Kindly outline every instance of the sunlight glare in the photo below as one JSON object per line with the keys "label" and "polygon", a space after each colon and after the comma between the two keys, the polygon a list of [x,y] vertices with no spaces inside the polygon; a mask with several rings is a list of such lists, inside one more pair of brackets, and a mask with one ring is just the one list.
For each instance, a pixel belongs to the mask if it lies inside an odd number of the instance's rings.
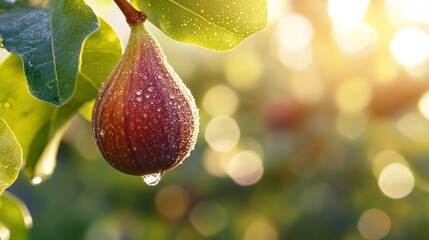
{"label": "sunlight glare", "polygon": [[429,53],[429,37],[427,33],[420,29],[415,27],[408,27],[401,30],[395,35],[391,41],[390,46],[390,50],[393,56],[400,64],[405,65],[416,65],[420,64],[424,62],[428,59]]}
{"label": "sunlight glare", "polygon": [[336,25],[350,26],[360,22],[365,14],[367,10],[369,4],[369,0],[329,0],[328,5],[328,11],[331,18]]}

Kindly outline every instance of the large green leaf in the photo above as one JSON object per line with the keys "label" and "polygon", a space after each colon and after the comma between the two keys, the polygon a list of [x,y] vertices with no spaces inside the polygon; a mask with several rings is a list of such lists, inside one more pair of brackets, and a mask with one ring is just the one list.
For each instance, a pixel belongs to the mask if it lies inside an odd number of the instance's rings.
{"label": "large green leaf", "polygon": [[23,1],[19,1],[12,3],[13,1],[0,0],[0,34],[4,47],[10,52],[22,57],[25,74],[31,94],[40,99],[56,105],[62,105],[72,97],[75,91],[81,48],[83,42],[88,35],[98,29],[99,26],[95,14],[82,0],[54,0],[46,7],[35,7]]}
{"label": "large green leaf", "polygon": [[[32,218],[27,208],[23,202],[11,194],[6,192],[0,196],[0,234],[0,239],[27,239],[28,237],[28,230],[32,225]],[[2,236],[6,236],[5,238]]]}
{"label": "large green leaf", "polygon": [[96,32],[88,37],[84,45],[82,56],[82,62],[78,76],[77,87],[76,94],[68,103],[61,107],[57,107],[42,101],[37,100],[28,93],[22,68],[21,60],[17,56],[12,56],[5,60],[0,67],[0,86],[9,86],[0,90],[0,116],[3,117],[13,131],[23,150],[24,158],[26,161],[25,171],[36,184],[51,174],[56,161],[57,148],[61,139],[62,134],[69,120],[78,112],[80,107],[90,100],[94,99],[102,83],[119,60],[121,53],[121,48],[120,41],[113,29],[104,22],[100,20],[100,29]]}
{"label": "large green leaf", "polygon": [[0,118],[0,194],[15,181],[17,177],[22,164],[22,152],[21,148],[16,139],[13,133],[1,117]]}
{"label": "large green leaf", "polygon": [[167,35],[176,40],[209,48],[214,50],[221,51],[229,50],[235,47],[250,35],[259,31],[266,26],[267,18],[267,4],[266,0],[236,0],[232,1],[226,0],[135,0],[142,11],[148,15],[148,20],[160,29]]}

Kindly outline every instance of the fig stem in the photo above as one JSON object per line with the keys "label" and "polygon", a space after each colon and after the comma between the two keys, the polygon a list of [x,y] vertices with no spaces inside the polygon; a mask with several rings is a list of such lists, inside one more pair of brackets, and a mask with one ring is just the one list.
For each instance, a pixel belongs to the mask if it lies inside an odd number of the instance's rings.
{"label": "fig stem", "polygon": [[139,11],[126,0],[113,0],[120,9],[126,18],[127,23],[131,26],[134,25],[135,25],[141,22],[145,22],[146,18],[147,20],[147,15],[142,12]]}

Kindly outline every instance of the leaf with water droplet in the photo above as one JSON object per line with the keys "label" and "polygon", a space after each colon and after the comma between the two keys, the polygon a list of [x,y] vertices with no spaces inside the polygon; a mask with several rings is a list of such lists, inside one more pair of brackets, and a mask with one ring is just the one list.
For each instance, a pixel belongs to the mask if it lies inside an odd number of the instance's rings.
{"label": "leaf with water droplet", "polygon": [[40,179],[42,181],[50,175],[45,173],[46,167],[55,167],[56,148],[60,142],[62,133],[65,129],[67,123],[79,110],[85,103],[94,99],[102,83],[116,64],[122,54],[119,37],[109,25],[100,19],[101,28],[86,40],[82,53],[80,71],[78,76],[77,91],[73,98],[65,105],[61,107],[56,107],[50,104],[37,100],[28,93],[21,61],[17,56],[11,56],[4,61],[0,66],[0,86],[9,86],[0,90],[0,103],[5,102],[9,102],[11,107],[7,108],[0,107],[0,115],[8,124],[14,133],[23,150],[23,155],[26,162],[25,167],[25,172],[32,179]]}
{"label": "leaf with water droplet", "polygon": [[20,169],[22,165],[22,150],[13,133],[4,120],[0,116],[0,194],[13,183],[16,179],[18,175]]}
{"label": "leaf with water droplet", "polygon": [[204,0],[136,0],[139,6],[148,16],[148,20],[156,26],[167,35],[175,40],[208,48],[218,51],[225,51],[234,48],[249,36],[263,29],[267,23],[267,0],[261,0],[210,1]]}
{"label": "leaf with water droplet", "polygon": [[99,28],[96,16],[90,7],[82,0],[56,0],[45,6],[36,6],[25,1],[19,1],[12,3],[0,1],[0,34],[2,38],[2,43],[8,51],[21,57],[29,90],[33,96],[55,105],[62,105],[71,99],[75,91],[77,75],[79,70],[79,61],[82,45],[87,36]]}

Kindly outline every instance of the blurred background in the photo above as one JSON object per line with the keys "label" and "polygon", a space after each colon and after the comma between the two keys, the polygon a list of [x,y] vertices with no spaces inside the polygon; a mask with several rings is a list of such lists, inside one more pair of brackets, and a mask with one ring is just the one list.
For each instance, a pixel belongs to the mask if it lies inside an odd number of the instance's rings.
{"label": "blurred background", "polygon": [[[306,239],[427,239],[429,232],[429,0],[269,0],[269,23],[265,30],[249,38],[233,51],[220,53],[176,42],[166,37],[154,27],[149,27],[160,43],[171,64],[191,90],[199,106],[201,122],[197,146],[185,163],[166,174],[156,187],[146,186],[140,178],[122,174],[112,168],[102,159],[93,142],[88,121],[78,115],[65,136],[60,148],[56,170],[50,179],[34,186],[23,176],[8,190],[24,201],[33,217],[30,239],[132,240],[137,239],[232,239],[255,240]],[[90,0],[89,4],[116,29],[125,44],[130,30],[112,1]]]}

